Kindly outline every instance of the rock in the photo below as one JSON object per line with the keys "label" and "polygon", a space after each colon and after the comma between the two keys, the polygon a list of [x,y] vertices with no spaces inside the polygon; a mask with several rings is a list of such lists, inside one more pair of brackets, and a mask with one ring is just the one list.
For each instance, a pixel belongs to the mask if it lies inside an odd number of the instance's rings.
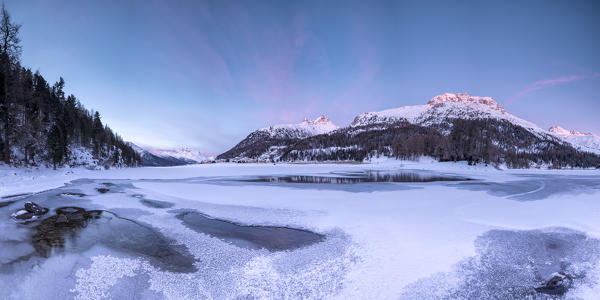
{"label": "rock", "polygon": [[96,190],[100,193],[104,194],[105,193],[109,192],[109,189],[107,188],[97,188]]}
{"label": "rock", "polygon": [[537,292],[549,295],[558,295],[560,296],[567,292],[567,291],[572,285],[573,281],[572,277],[565,273],[561,271],[561,272],[556,273],[548,280],[544,286],[536,288],[535,289]]}
{"label": "rock", "polygon": [[68,220],[67,216],[63,214],[59,214],[56,219],[55,222],[56,223],[68,223],[69,220]]}
{"label": "rock", "polygon": [[42,221],[35,227],[36,232],[32,237],[32,243],[38,254],[44,257],[48,257],[51,253],[53,248],[61,248],[65,246],[67,236],[72,237],[80,228],[84,228],[88,226],[90,220],[101,218],[102,211],[98,210],[86,211],[85,209],[77,207],[60,207],[56,209],[56,215],[48,217]]}
{"label": "rock", "polygon": [[32,213],[26,210],[20,210],[10,215],[14,218],[18,220],[27,220],[33,218],[35,215]]}
{"label": "rock", "polygon": [[11,214],[11,216],[16,222],[21,223],[26,223],[34,221],[38,219],[38,216],[24,209],[21,209]]}
{"label": "rock", "polygon": [[29,201],[24,204],[24,209],[21,209],[11,214],[11,217],[16,221],[20,223],[25,223],[33,221],[38,219],[38,217],[43,215],[47,213],[50,209],[42,207],[35,203]]}
{"label": "rock", "polygon": [[41,215],[45,213],[45,212],[44,208],[40,206],[35,203],[29,201],[25,203],[24,208],[29,212],[34,214],[35,215]]}

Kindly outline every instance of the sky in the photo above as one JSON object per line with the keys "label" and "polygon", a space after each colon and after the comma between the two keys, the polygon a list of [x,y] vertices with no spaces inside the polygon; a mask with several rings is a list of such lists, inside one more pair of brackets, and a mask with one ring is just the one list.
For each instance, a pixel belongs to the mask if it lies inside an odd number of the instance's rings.
{"label": "sky", "polygon": [[40,72],[52,83],[62,76],[66,82],[66,92],[75,95],[86,107],[100,112],[104,121],[125,139],[141,145],[159,148],[189,147],[218,154],[229,149],[255,129],[283,123],[298,123],[304,119],[327,115],[336,125],[347,126],[359,113],[425,103],[436,95],[448,92],[492,97],[511,113],[544,127],[559,126],[600,135],[600,1],[308,1],[226,1],[163,1],[145,0],[91,1],[5,0],[14,21],[22,25],[22,64]]}

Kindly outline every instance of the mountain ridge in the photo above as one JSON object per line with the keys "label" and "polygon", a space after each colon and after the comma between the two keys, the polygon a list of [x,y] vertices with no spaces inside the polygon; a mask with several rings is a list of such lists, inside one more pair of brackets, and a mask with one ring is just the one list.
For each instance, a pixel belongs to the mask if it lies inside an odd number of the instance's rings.
{"label": "mountain ridge", "polygon": [[600,136],[592,133],[585,133],[574,130],[568,130],[563,128],[559,126],[552,126],[547,130],[551,133],[570,143],[574,146],[577,147],[583,151],[587,151],[595,153],[600,155]]}
{"label": "mountain ridge", "polygon": [[396,122],[403,119],[411,123],[425,126],[442,123],[444,119],[453,118],[471,119],[492,118],[510,121],[526,128],[530,128],[538,132],[543,132],[543,129],[533,123],[517,117],[509,113],[491,97],[485,97],[471,96],[466,93],[460,93],[456,94],[446,93],[432,98],[425,105],[404,106],[376,112],[368,112],[358,115],[350,125],[354,127],[382,123]]}
{"label": "mountain ridge", "polygon": [[517,167],[549,165],[560,167],[573,166],[600,166],[600,157],[587,149],[579,146],[559,135],[543,129],[535,124],[510,114],[491,97],[478,97],[463,93],[456,94],[446,93],[432,98],[424,105],[405,106],[376,112],[368,112],[357,115],[349,126],[321,133],[307,136],[297,136],[282,135],[275,138],[261,130],[255,131],[231,149],[216,158],[243,161],[354,160],[361,161],[370,157],[382,155],[403,158],[425,155],[436,157],[440,160],[467,160],[474,163],[482,162],[499,164],[504,163]]}
{"label": "mountain ridge", "polygon": [[314,120],[304,118],[302,122],[295,124],[283,124],[266,127],[253,131],[249,135],[228,151],[218,156],[217,159],[231,158],[236,157],[261,157],[261,160],[272,160],[277,153],[280,147],[283,147],[301,139],[317,135],[329,133],[339,129],[339,126],[334,125],[326,116],[322,115]]}
{"label": "mountain ridge", "polygon": [[183,147],[177,150],[162,150],[158,149],[148,150],[131,142],[126,143],[138,153],[141,158],[141,162],[142,166],[177,166],[200,163],[214,160],[214,156],[206,155],[198,151],[195,151],[187,147]]}
{"label": "mountain ridge", "polygon": [[329,120],[325,115],[320,115],[317,119],[313,120],[306,118],[301,122],[296,124],[283,124],[275,125],[259,129],[256,131],[261,131],[269,133],[273,137],[279,137],[283,136],[300,138],[314,135],[327,133],[340,128]]}

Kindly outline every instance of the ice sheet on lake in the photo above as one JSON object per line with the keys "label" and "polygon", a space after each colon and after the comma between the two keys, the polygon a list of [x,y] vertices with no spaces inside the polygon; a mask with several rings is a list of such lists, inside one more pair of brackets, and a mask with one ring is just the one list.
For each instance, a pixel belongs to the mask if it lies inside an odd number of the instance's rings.
{"label": "ice sheet on lake", "polygon": [[[0,207],[0,298],[13,299],[75,298],[156,299],[306,298],[373,299],[420,298],[518,298],[543,284],[553,272],[564,271],[574,276],[574,285],[564,297],[592,299],[600,295],[598,256],[600,229],[600,193],[595,184],[599,174],[566,171],[538,174],[533,171],[509,173],[492,169],[472,168],[444,169],[442,173],[477,179],[464,184],[455,182],[393,183],[369,182],[338,188],[336,182],[324,189],[291,182],[225,184],[223,179],[311,174],[353,174],[375,169],[390,170],[391,166],[361,165],[273,166],[269,165],[215,165],[178,168],[125,170],[102,173],[102,178],[76,180],[64,187],[32,195],[24,195],[0,201],[14,201]],[[166,237],[171,245],[185,248],[193,258],[194,271],[179,272],[159,267],[150,257],[98,243],[80,252],[55,252],[47,258],[40,257],[30,245],[33,227],[15,224],[8,216],[29,199],[45,207],[76,206],[110,211],[120,217],[130,219]],[[247,249],[186,227],[175,215],[182,210],[200,212],[209,216],[243,225],[283,226],[313,231],[326,237],[323,241],[293,250],[279,251]]]}
{"label": "ice sheet on lake", "polygon": [[435,299],[522,299],[526,298],[545,299],[552,299],[557,295],[549,295],[537,292],[534,288],[543,286],[556,274],[566,274],[572,281],[572,289],[598,286],[598,278],[595,270],[600,264],[600,240],[587,237],[584,233],[563,228],[550,228],[552,229],[523,231],[493,230],[481,235],[475,242],[477,256],[468,258],[457,264],[452,272],[435,274],[427,278],[418,280],[405,288],[401,298]]}

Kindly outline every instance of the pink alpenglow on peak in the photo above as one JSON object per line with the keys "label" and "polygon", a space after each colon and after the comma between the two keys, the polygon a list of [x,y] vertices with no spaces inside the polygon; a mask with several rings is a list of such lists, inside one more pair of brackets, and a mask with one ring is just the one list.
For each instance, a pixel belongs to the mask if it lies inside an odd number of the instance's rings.
{"label": "pink alpenglow on peak", "polygon": [[561,135],[583,136],[591,136],[595,134],[591,133],[584,133],[574,130],[568,130],[563,128],[559,126],[554,126],[550,128],[549,128],[548,132],[549,131],[556,134]]}
{"label": "pink alpenglow on peak", "polygon": [[554,126],[548,129],[548,131],[556,136],[561,139],[566,141],[581,150],[598,154],[600,154],[600,136],[592,133],[583,133],[578,131],[565,129],[559,126]]}
{"label": "pink alpenglow on peak", "polygon": [[155,149],[150,152],[160,156],[168,156],[177,158],[182,159],[186,159],[194,161],[199,162],[209,161],[214,159],[215,155],[211,153],[207,152],[202,152],[190,149],[191,148],[183,147],[176,150],[171,150]]}
{"label": "pink alpenglow on peak", "polygon": [[335,126],[326,116],[322,115],[321,116],[314,120],[308,119],[310,118],[306,118],[299,124],[316,124],[331,125]]}
{"label": "pink alpenglow on peak", "polygon": [[444,94],[436,96],[429,100],[427,104],[430,105],[434,105],[442,103],[454,102],[467,103],[478,103],[494,107],[495,108],[504,111],[504,108],[500,105],[491,97],[487,97],[471,96],[467,93],[460,93],[456,94],[450,93],[444,93]]}
{"label": "pink alpenglow on peak", "polygon": [[331,122],[326,116],[323,115],[314,120],[306,118],[300,123],[296,124],[285,124],[275,125],[258,130],[270,133],[271,136],[281,136],[279,135],[291,136],[304,137],[328,133],[335,130],[339,129],[339,127]]}
{"label": "pink alpenglow on peak", "polygon": [[316,119],[315,119],[314,123],[321,124],[327,124],[332,122],[326,117],[327,116],[322,115],[321,116]]}
{"label": "pink alpenglow on peak", "polygon": [[513,123],[532,130],[538,133],[543,133],[547,132],[534,124],[517,117],[509,113],[491,97],[484,97],[472,96],[466,93],[446,93],[434,97],[424,105],[407,106],[375,112],[370,112],[364,113],[356,117],[351,125],[353,127],[397,122],[403,120],[413,124],[428,126],[445,122],[451,119],[489,119],[506,120]]}

